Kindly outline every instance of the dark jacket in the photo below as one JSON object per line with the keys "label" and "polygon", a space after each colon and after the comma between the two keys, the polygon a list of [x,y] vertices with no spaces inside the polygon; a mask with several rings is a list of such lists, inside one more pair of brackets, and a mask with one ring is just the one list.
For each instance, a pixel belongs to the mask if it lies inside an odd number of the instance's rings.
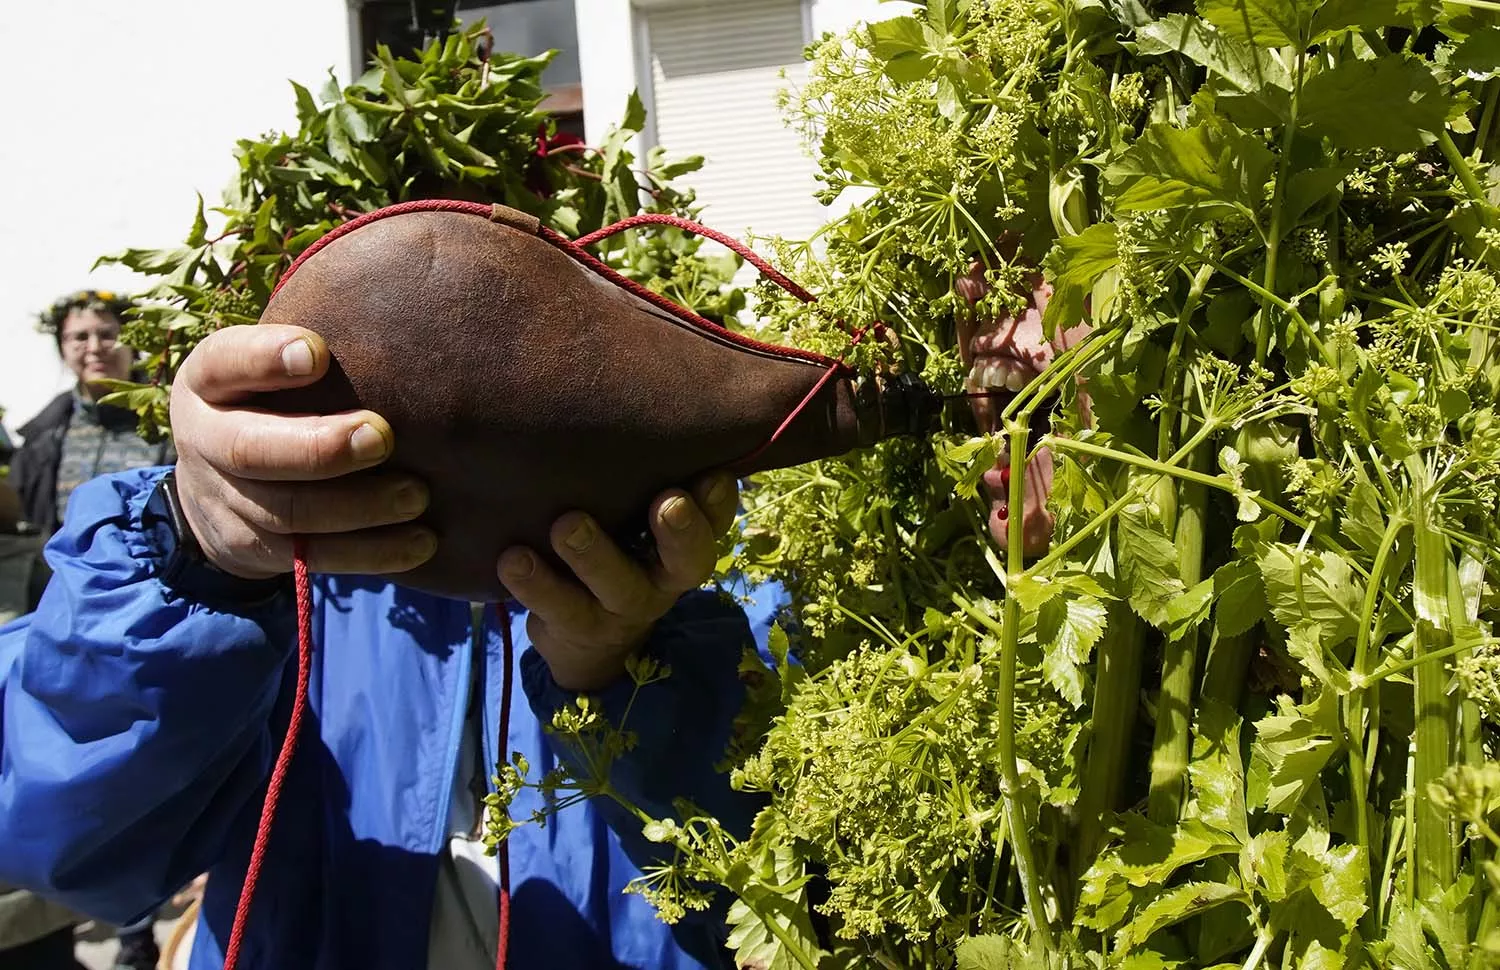
{"label": "dark jacket", "polygon": [[[45,537],[54,534],[60,526],[57,495],[59,471],[64,443],[75,408],[75,391],[69,390],[60,394],[30,421],[19,429],[25,439],[12,460],[9,480],[20,496],[22,520],[34,531]],[[134,431],[137,425],[137,417],[128,410],[111,406],[99,406],[96,413],[101,424],[111,431]],[[29,608],[34,608],[49,575],[45,562],[38,558],[32,577]],[[157,448],[153,463],[159,465],[175,463],[175,453],[169,441],[164,441]]]}

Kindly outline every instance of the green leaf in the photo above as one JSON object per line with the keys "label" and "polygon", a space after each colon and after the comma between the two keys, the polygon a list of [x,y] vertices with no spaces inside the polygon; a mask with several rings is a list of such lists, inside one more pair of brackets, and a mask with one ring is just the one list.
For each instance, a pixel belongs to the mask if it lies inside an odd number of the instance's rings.
{"label": "green leaf", "polygon": [[1106,606],[1093,596],[1071,593],[1049,599],[1037,614],[1036,633],[1043,650],[1042,670],[1047,681],[1075,708],[1082,706],[1087,682],[1084,670],[1093,648],[1102,636],[1105,628]]}
{"label": "green leaf", "polygon": [[960,498],[973,499],[978,497],[983,475],[993,468],[1006,443],[1004,436],[996,434],[972,438],[957,444],[939,443],[935,449],[935,456],[940,467],[955,480],[954,491]]}
{"label": "green leaf", "polygon": [[[738,864],[726,874],[725,883],[737,895],[728,912],[729,937],[725,944],[734,951],[736,966],[753,966],[771,970],[800,970],[811,961],[813,966],[824,954],[818,944],[806,895],[804,865],[787,845],[778,844],[761,850],[759,865]],[[785,940],[801,952],[801,957],[790,950]],[[771,932],[770,925],[775,925],[780,934]]]}
{"label": "green leaf", "polygon": [[628,97],[624,113],[618,125],[618,129],[625,132],[637,133],[643,130],[646,122],[646,110],[643,102],[637,90],[632,90]]}
{"label": "green leaf", "polygon": [[297,118],[300,127],[306,128],[320,113],[318,108],[311,94],[307,88],[295,81],[291,81],[297,105]]}
{"label": "green leaf", "polygon": [[958,970],[1012,970],[1016,965],[1013,960],[1018,956],[1015,945],[1008,937],[995,935],[965,937],[959,944],[956,953]]}
{"label": "green leaf", "polygon": [[1264,47],[1300,47],[1308,32],[1309,9],[1297,0],[1199,0],[1198,9],[1200,14],[1230,37]]}
{"label": "green leaf", "polygon": [[1286,694],[1277,697],[1277,712],[1262,718],[1255,726],[1254,758],[1265,767],[1266,788],[1262,802],[1270,811],[1289,815],[1310,789],[1319,785],[1320,773],[1329,760],[1339,749],[1337,703],[1333,691],[1323,691],[1312,701],[1297,707]]}
{"label": "green leaf", "polygon": [[1233,560],[1216,570],[1212,578],[1216,602],[1214,621],[1219,638],[1235,636],[1250,630],[1266,616],[1267,610],[1264,588],[1259,569],[1252,563],[1241,560]]}
{"label": "green leaf", "polygon": [[928,49],[927,38],[921,22],[913,16],[902,16],[876,22],[870,25],[871,51],[877,59],[889,61],[898,56],[915,52],[924,54]]}
{"label": "green leaf", "polygon": [[1312,553],[1287,543],[1269,543],[1260,547],[1258,562],[1270,607],[1277,620],[1289,629],[1303,623],[1313,623],[1321,626],[1320,637],[1329,649],[1356,635],[1363,598],[1363,585],[1353,574],[1349,562],[1333,552]]}
{"label": "green leaf", "polygon": [[1452,98],[1444,92],[1432,70],[1422,60],[1397,54],[1369,60],[1345,59],[1307,79],[1300,100],[1299,125],[1313,135],[1326,137],[1338,148],[1348,150],[1380,148],[1395,151],[1418,151],[1444,129],[1452,104]]}
{"label": "green leaf", "polygon": [[1168,609],[1173,600],[1186,590],[1179,576],[1177,549],[1165,528],[1146,505],[1138,502],[1127,506],[1116,521],[1118,547],[1117,554],[1121,578],[1130,603],[1139,615],[1158,628],[1166,628],[1171,620]]}
{"label": "green leaf", "polygon": [[938,77],[936,86],[937,106],[940,114],[949,120],[956,122],[962,119],[964,112],[964,102],[952,78],[946,75]]}
{"label": "green leaf", "polygon": [[1267,898],[1273,902],[1281,900],[1295,890],[1288,873],[1287,868],[1290,840],[1286,831],[1266,831],[1258,834],[1245,845],[1240,854],[1240,866],[1242,873],[1252,876],[1258,882]]}
{"label": "green leaf", "polygon": [[1116,212],[1149,211],[1194,207],[1211,211],[1225,208],[1252,215],[1264,193],[1264,187],[1274,165],[1274,157],[1262,140],[1228,124],[1206,124],[1184,129],[1161,124],[1152,126],[1105,171],[1106,178],[1121,187],[1113,206]]}
{"label": "green leaf", "polygon": [[1116,935],[1116,948],[1122,952],[1127,952],[1144,943],[1155,932],[1228,902],[1237,902],[1250,906],[1250,901],[1243,891],[1235,887],[1219,883],[1189,882],[1160,892]]}
{"label": "green leaf", "polygon": [[207,242],[206,234],[207,230],[203,196],[197,192],[197,204],[193,222],[185,244],[190,247],[201,247]]}
{"label": "green leaf", "polygon": [[1166,609],[1164,630],[1168,635],[1169,642],[1175,642],[1198,628],[1208,617],[1213,597],[1213,583],[1211,578],[1202,581],[1171,600]]}
{"label": "green leaf", "polygon": [[1461,72],[1474,81],[1485,81],[1500,75],[1500,26],[1487,26],[1472,33],[1454,50],[1447,63],[1448,68],[1456,73]]}
{"label": "green leaf", "polygon": [[1300,662],[1316,683],[1330,686],[1341,692],[1348,691],[1350,684],[1348,674],[1335,658],[1328,657],[1319,638],[1322,628],[1318,623],[1300,623],[1288,631],[1287,652]]}
{"label": "green leaf", "polygon": [[1403,27],[1413,31],[1436,21],[1442,10],[1441,0],[1325,0],[1318,8],[1311,21],[1311,43],[1321,43],[1338,33],[1348,30],[1373,30],[1388,27]]}
{"label": "green leaf", "polygon": [[1189,770],[1190,782],[1198,819],[1244,843],[1250,840],[1244,793],[1244,773],[1240,750],[1240,718],[1232,707],[1208,698],[1197,712]]}
{"label": "green leaf", "polygon": [[1301,225],[1303,217],[1321,203],[1336,195],[1339,187],[1352,169],[1345,167],[1325,167],[1294,171],[1287,180],[1283,203],[1285,234],[1289,234]]}
{"label": "green leaf", "polygon": [[1269,51],[1243,40],[1234,39],[1216,30],[1203,20],[1184,14],[1171,14],[1136,30],[1137,51],[1144,55],[1157,55],[1175,51],[1207,69],[1230,89],[1255,98],[1268,110],[1280,117],[1289,109],[1292,78],[1284,66]]}
{"label": "green leaf", "polygon": [[1117,228],[1113,222],[1092,225],[1079,234],[1058,239],[1047,259],[1048,277],[1055,289],[1044,310],[1043,327],[1049,339],[1061,329],[1069,328],[1084,318],[1085,299],[1099,278],[1119,264]]}
{"label": "green leaf", "polygon": [[1368,871],[1368,863],[1358,847],[1353,845],[1342,845],[1324,852],[1320,859],[1324,873],[1310,884],[1312,893],[1329,913],[1342,924],[1346,931],[1353,931],[1366,909],[1365,878]]}

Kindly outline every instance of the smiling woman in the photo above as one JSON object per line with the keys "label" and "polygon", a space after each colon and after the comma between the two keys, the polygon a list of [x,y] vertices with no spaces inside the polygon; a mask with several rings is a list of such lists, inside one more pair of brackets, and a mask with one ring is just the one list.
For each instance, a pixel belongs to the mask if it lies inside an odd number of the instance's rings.
{"label": "smiling woman", "polygon": [[[58,396],[20,430],[25,442],[16,454],[9,479],[21,498],[21,517],[28,530],[49,537],[63,521],[69,497],[79,485],[98,475],[171,462],[174,456],[169,443],[151,444],[139,437],[134,413],[98,402],[108,390],[106,382],[127,380],[131,375],[134,352],[119,341],[123,316],[131,304],[111,291],[84,290],[62,297],[40,316],[40,328],[54,335],[59,355],[77,380],[74,387]],[[38,559],[32,586],[35,595],[46,584],[46,566]]]}

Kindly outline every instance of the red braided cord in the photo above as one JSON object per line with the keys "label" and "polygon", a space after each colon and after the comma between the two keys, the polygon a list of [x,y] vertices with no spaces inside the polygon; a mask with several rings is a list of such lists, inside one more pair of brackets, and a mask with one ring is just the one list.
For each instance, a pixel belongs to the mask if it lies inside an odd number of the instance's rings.
{"label": "red braided cord", "polygon": [[296,748],[301,725],[306,710],[312,651],[310,582],[305,559],[305,538],[294,537],[294,554],[293,567],[297,607],[298,639],[298,662],[297,691],[285,737],[270,777],[244,882],[238,902],[223,966],[225,970],[235,970],[238,960],[249,911],[262,868],[276,811],[289,766]]}
{"label": "red braided cord", "polygon": [[[507,758],[511,700],[511,681],[514,658],[514,649],[509,608],[503,600],[495,604],[495,614],[502,633],[503,655],[503,669],[501,703],[498,732],[498,760],[504,762]],[[497,852],[499,877],[498,908],[498,929],[496,970],[506,970],[508,950],[511,902],[508,839],[500,841]]]}
{"label": "red braided cord", "polygon": [[672,215],[659,213],[645,213],[625,218],[575,240],[577,247],[586,248],[602,240],[639,225],[666,225],[684,230],[720,243],[744,258],[766,277],[803,302],[808,303],[815,302],[814,296],[773,267],[750,248],[738,240],[698,223]]}

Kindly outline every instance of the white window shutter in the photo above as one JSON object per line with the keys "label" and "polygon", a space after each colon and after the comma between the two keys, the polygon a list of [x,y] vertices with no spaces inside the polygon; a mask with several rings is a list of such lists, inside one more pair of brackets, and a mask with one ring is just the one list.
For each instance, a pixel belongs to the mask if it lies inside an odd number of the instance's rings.
{"label": "white window shutter", "polygon": [[655,139],[674,155],[701,154],[707,159],[703,168],[682,180],[696,190],[704,223],[726,233],[806,239],[828,218],[829,212],[813,199],[815,163],[803,151],[798,134],[785,124],[776,103],[778,90],[803,83],[806,73],[802,53],[805,43],[802,0],[738,0],[654,5],[645,9]]}

